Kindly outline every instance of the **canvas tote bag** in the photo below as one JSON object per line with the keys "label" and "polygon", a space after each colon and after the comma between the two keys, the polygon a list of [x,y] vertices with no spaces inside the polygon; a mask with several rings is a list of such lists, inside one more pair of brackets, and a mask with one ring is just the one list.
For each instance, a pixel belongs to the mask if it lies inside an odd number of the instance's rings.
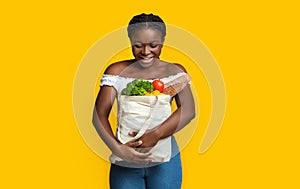
{"label": "canvas tote bag", "polygon": [[[158,126],[168,118],[171,114],[171,106],[170,102],[172,97],[169,95],[145,96],[133,96],[119,95],[119,103],[117,135],[118,140],[123,144],[128,142],[133,141],[139,138],[148,130]],[[151,156],[150,156],[153,160],[153,162],[166,162],[170,160],[171,156],[171,137],[167,137],[158,141],[158,142],[151,150]],[[113,154],[110,156],[110,160],[113,164],[117,161],[121,161],[123,160]],[[138,133],[135,137],[131,137],[128,133],[133,131]]]}

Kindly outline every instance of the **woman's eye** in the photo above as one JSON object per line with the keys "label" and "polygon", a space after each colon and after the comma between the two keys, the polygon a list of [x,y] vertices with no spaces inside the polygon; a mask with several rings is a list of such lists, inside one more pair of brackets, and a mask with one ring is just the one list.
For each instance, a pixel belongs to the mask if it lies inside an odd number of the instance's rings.
{"label": "woman's eye", "polygon": [[138,48],[142,48],[142,45],[138,44],[135,44],[134,47]]}
{"label": "woman's eye", "polygon": [[157,44],[151,44],[150,46],[151,48],[155,48],[159,45]]}

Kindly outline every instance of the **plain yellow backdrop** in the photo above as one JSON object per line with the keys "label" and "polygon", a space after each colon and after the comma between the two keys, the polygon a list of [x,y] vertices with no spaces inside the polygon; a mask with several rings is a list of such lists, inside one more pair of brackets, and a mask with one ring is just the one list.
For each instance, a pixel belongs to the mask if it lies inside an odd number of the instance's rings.
{"label": "plain yellow backdrop", "polygon": [[299,188],[299,158],[299,105],[299,37],[299,5],[294,1],[289,0],[283,1],[193,1],[189,0],[181,1],[138,0],[122,1],[51,1],[47,2],[35,1],[27,1],[1,2],[0,10],[1,22],[1,67],[0,71],[1,93],[1,130],[0,134],[1,166],[0,188],[73,188],[104,189],[108,188],[108,174],[109,164],[97,156],[86,144],[79,133],[74,118],[72,104],[73,81],[78,67],[83,56],[96,41],[113,30],[125,26],[133,15],[143,12],[159,14],[168,24],[176,25],[191,32],[204,42],[215,57],[224,76],[227,94],[227,106],[224,124],[219,136],[211,148],[204,154],[198,154],[199,142],[205,128],[199,127],[192,140],[182,152],[183,170],[183,189],[204,188]]}

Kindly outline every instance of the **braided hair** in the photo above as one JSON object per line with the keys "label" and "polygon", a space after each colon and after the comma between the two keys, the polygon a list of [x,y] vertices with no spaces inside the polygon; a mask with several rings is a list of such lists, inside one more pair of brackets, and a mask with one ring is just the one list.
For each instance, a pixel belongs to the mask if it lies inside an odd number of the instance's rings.
{"label": "braided hair", "polygon": [[161,34],[163,41],[166,35],[166,26],[163,20],[158,16],[151,13],[152,14],[147,14],[143,13],[133,17],[130,21],[128,27],[127,26],[128,37],[131,38],[137,30],[144,29],[154,29],[160,32]]}

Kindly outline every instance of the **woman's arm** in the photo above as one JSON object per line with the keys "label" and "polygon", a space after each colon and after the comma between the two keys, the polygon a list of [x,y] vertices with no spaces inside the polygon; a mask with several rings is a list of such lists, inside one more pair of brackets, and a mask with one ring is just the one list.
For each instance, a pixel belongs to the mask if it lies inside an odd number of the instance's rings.
{"label": "woman's arm", "polygon": [[[189,85],[188,82],[190,80],[190,76],[189,76],[184,78],[180,80],[187,85],[182,89],[183,90],[178,89],[179,91],[180,92],[175,95],[176,106],[177,104],[177,109],[168,120],[164,122],[156,131],[159,137],[160,138],[164,138],[170,136],[184,127],[195,117],[195,108],[194,99]],[[186,69],[180,64],[175,64],[177,68],[178,68],[186,73]]]}
{"label": "woman's arm", "polygon": [[[157,127],[146,132],[140,139],[143,143],[140,147],[145,148],[150,148],[154,146],[159,140],[170,136],[177,132],[186,126],[195,116],[195,108],[194,99],[189,84],[187,84],[181,91],[176,94],[174,98],[176,102],[177,108],[168,119],[163,122],[162,124]],[[173,64],[172,68],[178,71],[182,72],[182,71],[186,73],[186,69],[180,64]],[[129,134],[132,136],[135,136],[136,133],[133,132]]]}
{"label": "woman's arm", "polygon": [[175,96],[175,100],[178,108],[176,110],[169,119],[160,126],[157,131],[161,139],[169,136],[177,132],[186,126],[195,116],[195,108],[194,99],[189,85],[187,85],[184,89]]}
{"label": "woman's arm", "polygon": [[109,148],[113,151],[117,148],[118,144],[118,142],[114,136],[111,126],[108,120],[109,115],[114,101],[115,95],[114,89],[111,87],[107,86],[103,86],[100,90],[97,97],[93,114],[93,123],[96,130],[102,139]]}
{"label": "woman's arm", "polygon": [[[143,142],[141,146],[139,147],[146,148],[153,147],[159,140],[168,137],[172,135],[186,126],[195,116],[195,108],[193,96],[189,85],[187,85],[183,90],[178,93],[175,97],[177,108],[167,120],[162,123],[162,124],[155,128],[146,132],[139,140]],[[137,133],[131,133],[131,135],[135,135]]]}
{"label": "woman's arm", "polygon": [[93,114],[93,123],[95,128],[99,135],[105,143],[115,155],[128,162],[139,163],[147,163],[152,160],[147,157],[151,154],[149,152],[145,153],[139,152],[134,149],[136,147],[141,145],[141,141],[137,141],[131,142],[124,144],[119,143],[115,137],[111,128],[111,126],[108,120],[109,115],[111,111],[114,100],[116,96],[116,92],[114,88],[110,86],[103,86],[100,90],[97,97]]}

